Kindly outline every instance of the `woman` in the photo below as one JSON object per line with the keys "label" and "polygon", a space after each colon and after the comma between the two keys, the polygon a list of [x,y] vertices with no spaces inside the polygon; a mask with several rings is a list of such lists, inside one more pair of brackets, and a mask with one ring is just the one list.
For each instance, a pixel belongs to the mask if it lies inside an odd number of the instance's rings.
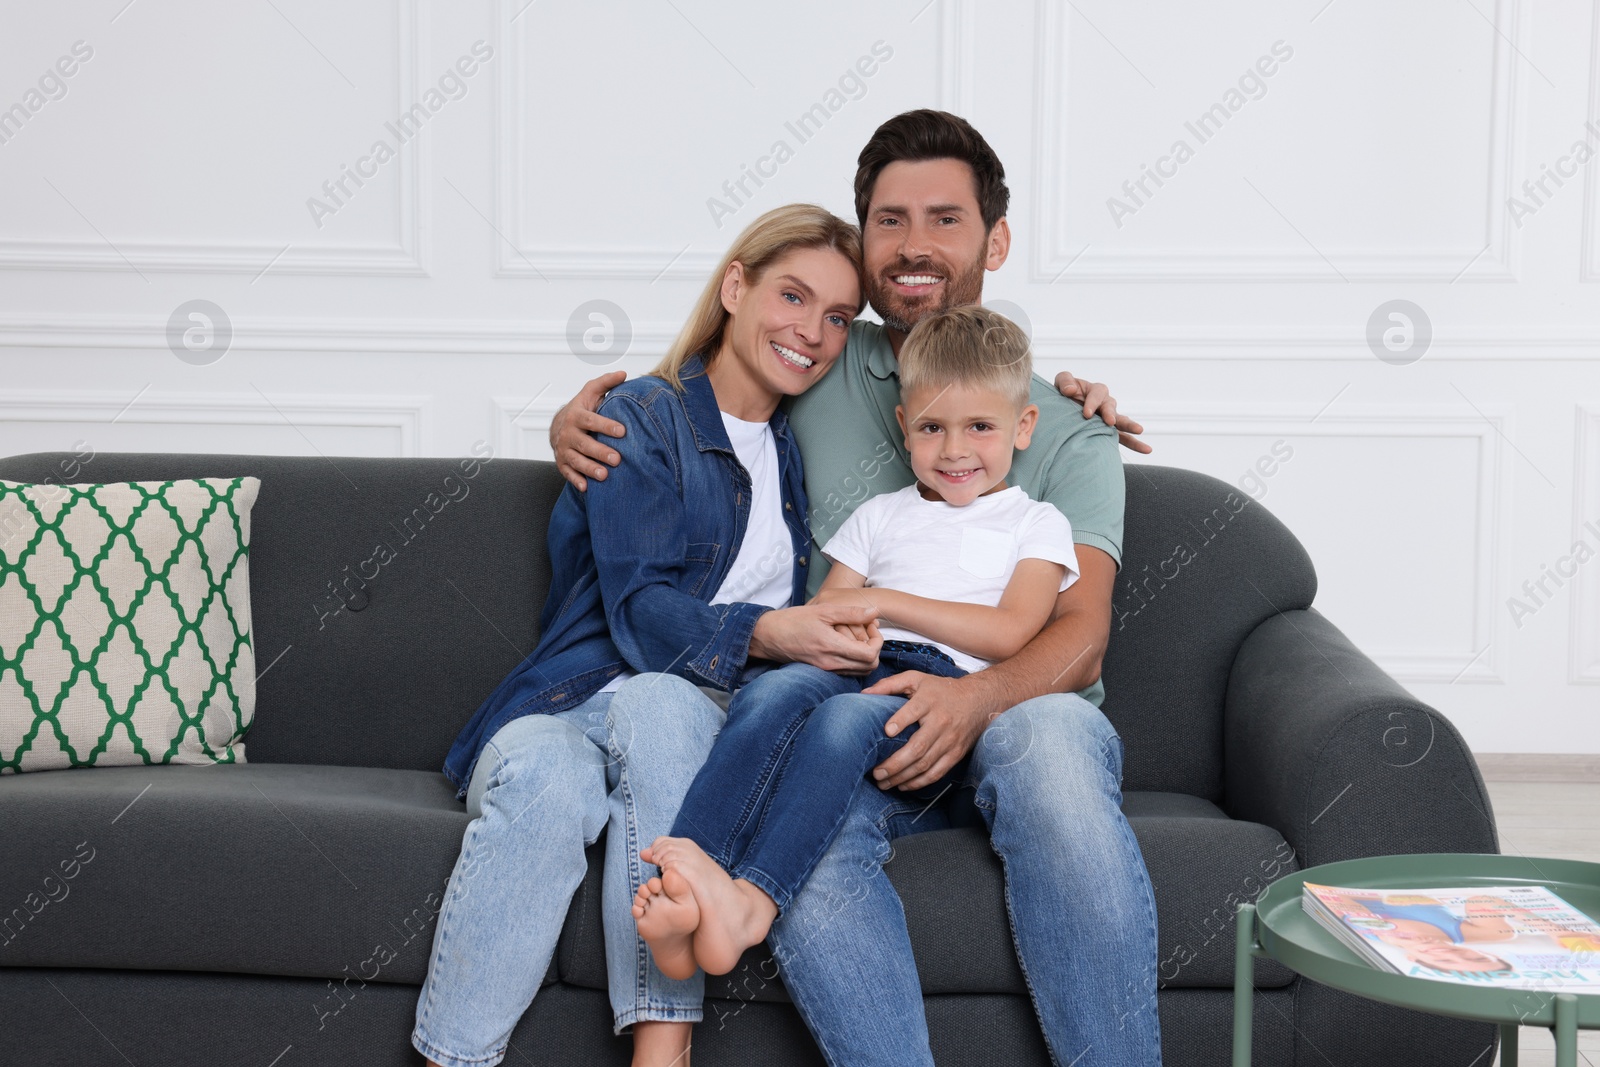
{"label": "woman", "polygon": [[859,310],[860,237],[857,229],[817,207],[796,204],[764,215],[738,238],[702,294],[685,328],[652,375],[622,384],[600,410],[626,427],[631,461],[584,494],[567,487],[552,513],[548,535],[554,579],[541,618],[541,642],[483,704],[453,746],[445,768],[472,816],[448,887],[417,1012],[413,1046],[440,1067],[482,1067],[502,1060],[510,1034],[547,972],[568,905],[586,869],[584,848],[608,830],[602,896],[609,983],[616,1033],[632,1027],[635,1065],[686,1064],[690,1030],[701,1015],[703,977],[669,980],[654,965],[630,914],[635,891],[647,877],[638,850],[668,830],[724,716],[725,696],[760,666],[789,661],[863,674],[875,663],[880,642],[869,608],[803,604],[810,550],[800,459],[778,401],[808,389],[842,354],[849,324]]}

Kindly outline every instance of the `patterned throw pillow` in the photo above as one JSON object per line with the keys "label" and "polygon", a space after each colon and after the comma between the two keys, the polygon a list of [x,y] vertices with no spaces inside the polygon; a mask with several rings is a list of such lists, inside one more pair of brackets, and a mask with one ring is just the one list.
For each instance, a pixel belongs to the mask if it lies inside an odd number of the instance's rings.
{"label": "patterned throw pillow", "polygon": [[250,517],[260,480],[244,478],[92,485],[31,485],[0,481],[0,773],[106,765],[244,762],[243,736],[254,715],[255,687],[248,572]]}

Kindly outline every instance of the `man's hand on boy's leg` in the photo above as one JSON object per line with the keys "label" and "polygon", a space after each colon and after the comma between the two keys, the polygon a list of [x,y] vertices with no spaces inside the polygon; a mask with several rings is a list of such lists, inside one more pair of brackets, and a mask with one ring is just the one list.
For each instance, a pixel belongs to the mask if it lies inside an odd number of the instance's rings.
{"label": "man's hand on boy's leg", "polygon": [[553,416],[549,433],[550,444],[560,473],[580,492],[587,489],[586,475],[602,481],[606,476],[605,465],[617,466],[621,456],[611,447],[598,441],[593,435],[598,433],[620,438],[627,432],[619,422],[596,415],[596,411],[607,392],[627,379],[626,371],[613,371],[587,382],[577,395]]}
{"label": "man's hand on boy's leg", "polygon": [[915,723],[919,728],[898,751],[871,772],[880,789],[916,790],[937,782],[969,753],[998,711],[991,711],[988,700],[975,697],[976,675],[952,679],[910,670],[888,677],[863,690],[865,694],[905,695],[909,698],[884,727],[886,735],[896,737]]}
{"label": "man's hand on boy's leg", "polygon": [[1077,378],[1069,372],[1064,371],[1057,374],[1054,381],[1055,387],[1064,397],[1082,403],[1085,418],[1092,417],[1098,413],[1105,423],[1118,431],[1119,444],[1137,453],[1150,454],[1154,448],[1138,437],[1144,430],[1142,425],[1125,415],[1118,415],[1116,400],[1110,394],[1107,385]]}

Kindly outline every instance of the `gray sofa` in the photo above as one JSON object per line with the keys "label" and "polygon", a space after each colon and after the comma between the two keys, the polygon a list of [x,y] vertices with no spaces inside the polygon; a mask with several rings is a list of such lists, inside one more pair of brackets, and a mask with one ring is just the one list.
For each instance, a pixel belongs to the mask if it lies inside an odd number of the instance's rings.
{"label": "gray sofa", "polygon": [[[100,454],[82,479],[100,482],[250,474],[262,479],[250,553],[260,697],[244,766],[58,770],[0,779],[0,1063],[37,1066],[417,1065],[408,1039],[437,909],[468,819],[438,767],[457,731],[504,673],[532,648],[548,575],[545,520],[562,483],[550,463],[496,459],[463,484],[455,461]],[[1153,878],[1160,921],[1162,1038],[1168,1067],[1229,1063],[1234,908],[1278,873],[1344,858],[1402,852],[1498,850],[1489,801],[1471,755],[1448,721],[1410,696],[1311,607],[1317,582],[1307,554],[1276,518],[1220,481],[1175,468],[1127,467],[1127,549],[1105,669],[1106,711],[1126,742],[1125,807]],[[902,839],[888,868],[906,904],[936,1056],[940,1064],[1049,1063],[1008,938],[999,866],[980,831],[956,828]],[[1279,965],[1257,961],[1256,1064],[1463,1066],[1490,1062],[1493,1028],[1379,1007],[1299,979]],[[514,1033],[508,1064],[626,1064],[629,1044],[609,1036],[596,849],[541,993]],[[821,1062],[765,953],[756,950],[736,972],[710,983],[707,1017],[695,1036],[695,1064]],[[39,453],[0,460],[0,478],[45,481],[63,456]],[[37,910],[23,905],[61,861],[77,862],[66,892]],[[376,575],[364,564],[380,540],[398,552]],[[469,492],[440,496],[448,475]]]}

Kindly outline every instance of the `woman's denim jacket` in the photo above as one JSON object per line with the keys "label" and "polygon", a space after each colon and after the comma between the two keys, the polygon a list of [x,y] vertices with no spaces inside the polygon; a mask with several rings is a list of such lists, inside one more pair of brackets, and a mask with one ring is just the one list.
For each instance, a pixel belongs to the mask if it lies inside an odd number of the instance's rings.
{"label": "woman's denim jacket", "polygon": [[[703,686],[730,691],[743,674],[755,620],[769,608],[749,602],[710,606],[738,551],[748,523],[753,487],[727,436],[716,399],[698,356],[681,369],[682,394],[658,377],[637,377],[613,390],[598,410],[626,427],[626,439],[600,437],[625,455],[622,463],[581,493],[568,484],[554,507],[547,532],[553,579],[542,614],[539,644],[489,696],[454,742],[443,770],[463,798],[483,747],[503,725],[524,715],[565,711],[582,703],[628,667],[639,673],[666,672]],[[791,604],[804,603],[810,544],[801,459],[781,409],[771,419],[779,463],[783,510],[795,550]]]}

